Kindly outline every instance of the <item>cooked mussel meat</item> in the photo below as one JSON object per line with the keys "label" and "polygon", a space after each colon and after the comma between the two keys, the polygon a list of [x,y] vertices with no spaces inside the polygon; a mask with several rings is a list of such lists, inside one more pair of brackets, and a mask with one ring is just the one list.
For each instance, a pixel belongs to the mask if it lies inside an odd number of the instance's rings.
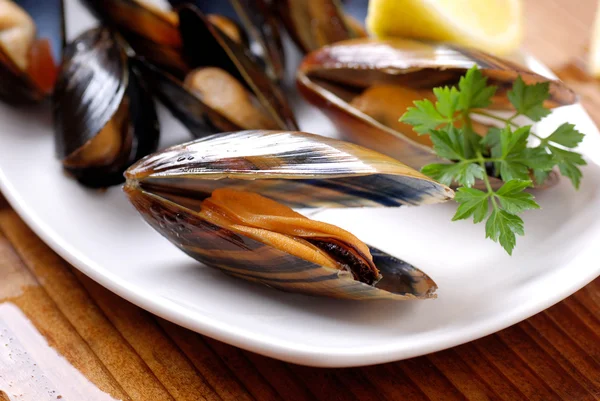
{"label": "cooked mussel meat", "polygon": [[130,64],[127,55],[115,36],[106,28],[97,28],[83,33],[66,47],[53,98],[54,119],[57,154],[66,170],[84,185],[92,187],[105,187],[123,182],[123,171],[136,160],[156,150],[158,144],[159,128],[153,101],[138,73]]}
{"label": "cooked mussel meat", "polygon": [[219,68],[213,67],[205,67],[194,70],[188,74],[185,80],[184,85],[187,89],[198,96],[207,105],[229,119],[242,129],[275,129],[279,128],[277,123],[264,111],[261,108],[257,101],[243,85],[227,72]]}
{"label": "cooked mussel meat", "polygon": [[[8,0],[0,0],[0,97],[5,101],[13,104],[32,103],[39,102],[45,98],[52,92],[56,78],[57,68],[54,60],[53,49],[57,54],[59,49],[53,48],[61,46],[62,34],[62,3],[58,0],[49,0],[43,4],[35,5],[28,4],[27,10],[21,7],[23,2]],[[41,33],[48,36],[38,38],[38,30],[37,25],[40,21],[44,23],[45,29]],[[30,11],[36,14],[31,16]]]}
{"label": "cooked mussel meat", "polygon": [[[433,97],[432,88],[439,86],[454,86],[469,67],[477,64],[490,83],[499,87],[491,108],[506,109],[510,107],[506,94],[519,74],[526,83],[550,82],[550,97],[547,101],[548,108],[571,104],[577,100],[575,94],[559,81],[554,81],[514,64],[479,51],[460,48],[452,45],[424,42],[406,39],[357,39],[338,43],[315,51],[306,57],[297,73],[297,83],[300,91],[307,100],[327,114],[338,127],[343,138],[374,149],[403,161],[413,168],[419,169],[428,164],[440,162],[432,150],[428,136],[420,136],[408,125],[398,122],[399,118],[414,101]],[[501,181],[495,180],[494,185],[500,185]],[[478,125],[476,131],[484,127]]]}
{"label": "cooked mussel meat", "polygon": [[436,287],[432,279],[416,268],[364,243],[351,233],[332,225],[311,220],[293,211],[291,207],[343,207],[416,205],[446,201],[453,196],[453,191],[395,160],[373,151],[346,142],[299,132],[267,131],[243,131],[212,136],[170,148],[143,159],[126,171],[127,182],[124,189],[132,203],[150,225],[187,254],[209,266],[220,269],[229,274],[287,291],[350,299],[399,299],[432,297]]}
{"label": "cooked mussel meat", "polygon": [[345,7],[340,0],[283,0],[274,2],[281,20],[294,41],[303,52],[307,53],[333,43],[353,38],[365,37],[367,35],[362,23],[366,14],[367,0],[352,0]]}

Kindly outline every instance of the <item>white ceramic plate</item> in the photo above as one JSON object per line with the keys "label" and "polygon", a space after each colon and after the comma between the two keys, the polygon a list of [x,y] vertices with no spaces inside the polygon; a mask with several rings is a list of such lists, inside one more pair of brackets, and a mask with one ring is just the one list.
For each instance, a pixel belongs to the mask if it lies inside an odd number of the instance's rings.
{"label": "white ceramic plate", "polygon": [[[338,225],[356,234],[363,240],[416,265],[428,273],[439,284],[438,299],[412,302],[350,302],[288,294],[235,279],[201,265],[186,256],[146,225],[127,201],[119,187],[103,192],[86,190],[64,175],[55,157],[50,117],[48,110],[16,110],[0,105],[0,185],[2,192],[32,229],[59,254],[91,278],[128,300],[164,318],[198,332],[242,348],[287,361],[308,365],[336,367],[372,364],[412,357],[457,345],[492,333],[533,315],[571,294],[600,274],[600,265],[597,260],[597,245],[600,238],[600,157],[600,136],[592,121],[579,105],[561,109],[539,126],[538,131],[543,134],[564,121],[575,123],[587,136],[581,148],[590,162],[580,189],[577,193],[565,179],[555,188],[535,193],[544,210],[524,214],[527,236],[520,238],[513,257],[508,257],[498,245],[484,239],[484,227],[467,222],[450,222],[456,205],[452,203],[414,208],[365,210],[328,210],[318,213],[318,219]],[[318,111],[303,106],[297,101],[299,118],[303,129],[322,134],[334,134],[333,129]],[[163,111],[163,145],[185,140],[186,132]],[[69,2],[71,16],[76,14],[78,22],[84,21],[76,4]],[[528,64],[532,69],[548,74],[545,68],[529,58]]]}

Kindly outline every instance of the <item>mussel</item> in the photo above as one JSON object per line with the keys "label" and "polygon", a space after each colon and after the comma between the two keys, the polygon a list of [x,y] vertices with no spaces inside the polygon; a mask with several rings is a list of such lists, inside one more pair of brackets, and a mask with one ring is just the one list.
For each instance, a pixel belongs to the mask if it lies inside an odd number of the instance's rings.
{"label": "mussel", "polygon": [[[178,27],[179,17],[176,11],[157,6],[152,0],[86,0],[87,5],[108,24],[119,30],[137,53],[181,79],[191,68],[184,53]],[[198,0],[173,0],[169,2],[178,8],[188,5],[196,6],[216,28],[254,56],[253,60],[262,64],[268,76],[275,81],[281,80],[284,70],[283,49],[275,18],[264,0],[224,0],[219,2]]]}
{"label": "mussel", "polygon": [[453,191],[393,159],[360,146],[320,136],[299,132],[255,130],[215,135],[173,147],[142,159],[126,171],[127,182],[124,189],[133,205],[150,225],[184,252],[203,263],[235,276],[287,291],[349,299],[401,299],[433,297],[436,285],[426,274],[414,267],[362,242],[350,233],[332,225],[313,221],[293,211],[290,207],[389,207],[441,202],[452,198]]}
{"label": "mussel", "polygon": [[[0,0],[0,97],[5,101],[15,105],[38,102],[46,98],[52,91],[55,83],[57,72],[56,60],[59,56],[63,38],[62,23],[62,2],[58,0],[50,0],[35,4],[30,1],[24,1]],[[40,24],[42,25],[41,33],[37,31]]]}
{"label": "mussel", "polygon": [[[428,135],[420,136],[408,125],[397,122],[399,118],[414,101],[433,96],[432,87],[456,85],[466,70],[476,64],[491,83],[499,87],[491,108],[506,109],[510,107],[506,94],[519,74],[526,83],[550,82],[550,97],[547,102],[547,107],[556,107],[576,102],[576,95],[561,82],[550,80],[517,65],[476,50],[466,49],[447,44],[424,42],[406,39],[358,39],[341,42],[318,50],[306,56],[297,73],[297,85],[304,98],[322,110],[338,127],[343,138],[399,159],[415,169],[419,169],[428,164],[441,162],[432,150]],[[495,186],[501,185],[500,180],[493,179]],[[557,180],[554,173],[548,180]]]}
{"label": "mussel", "polygon": [[96,28],[83,33],[66,47],[53,98],[53,107],[57,155],[67,171],[83,184],[90,187],[105,187],[123,182],[123,172],[135,161],[157,149],[159,133],[158,121],[152,98],[135,68],[131,65],[125,52],[115,36],[107,28]]}
{"label": "mussel", "polygon": [[291,37],[297,45],[303,52],[307,53],[333,43],[353,38],[366,37],[367,35],[362,22],[365,20],[368,0],[350,0],[344,6],[340,0],[281,0],[273,2],[280,18]]}
{"label": "mussel", "polygon": [[[248,129],[298,129],[290,107],[281,90],[273,80],[268,77],[262,65],[249,54],[246,33],[240,26],[226,17],[215,14],[206,15],[194,5],[182,4],[177,11],[159,9],[141,0],[111,0],[107,1],[87,0],[88,4],[109,24],[119,29],[136,54],[136,64],[143,74],[151,90],[190,131],[194,136],[199,137],[215,132]],[[253,2],[249,0],[231,0],[243,21],[248,20],[249,7]],[[271,66],[266,70],[273,72],[278,68]],[[258,4],[264,0],[253,0]],[[247,26],[254,26],[248,21]]]}
{"label": "mussel", "polygon": [[[227,36],[239,43],[244,43],[246,48],[262,63],[268,76],[276,82],[281,81],[285,72],[285,62],[282,42],[275,13],[270,0],[224,0],[220,1],[206,0],[168,0],[176,8],[189,4],[194,5],[206,15],[208,19],[225,33],[233,32]],[[235,36],[239,36],[240,40],[235,40]]]}
{"label": "mussel", "polygon": [[193,6],[182,6],[179,11],[179,27],[185,51],[190,63],[196,69],[188,71],[184,82],[143,60],[139,60],[140,67],[153,91],[177,118],[181,120],[196,137],[204,136],[208,133],[249,129],[297,129],[297,124],[292,111],[281,89],[269,79],[256,63],[246,53],[243,48],[211,23],[200,10]]}

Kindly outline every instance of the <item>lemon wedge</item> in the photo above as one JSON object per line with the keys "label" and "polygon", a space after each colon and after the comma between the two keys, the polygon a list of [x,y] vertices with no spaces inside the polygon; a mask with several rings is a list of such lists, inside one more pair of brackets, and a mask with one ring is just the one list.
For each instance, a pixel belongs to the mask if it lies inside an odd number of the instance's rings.
{"label": "lemon wedge", "polygon": [[522,34],[522,0],[370,0],[367,22],[368,30],[377,37],[387,37],[394,36],[425,39],[450,42],[481,49],[492,53],[506,54],[518,48],[521,42]]}

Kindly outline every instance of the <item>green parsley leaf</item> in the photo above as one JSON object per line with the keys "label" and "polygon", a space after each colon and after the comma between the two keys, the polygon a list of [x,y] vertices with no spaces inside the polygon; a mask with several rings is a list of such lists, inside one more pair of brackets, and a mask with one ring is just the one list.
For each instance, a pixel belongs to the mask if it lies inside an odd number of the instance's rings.
{"label": "green parsley leaf", "polygon": [[458,86],[460,91],[459,104],[458,111],[467,111],[476,108],[483,108],[488,107],[491,103],[491,99],[494,95],[496,91],[496,86],[487,86],[487,78],[483,76],[481,72],[476,65],[467,71],[465,75],[460,78]]}
{"label": "green parsley leaf", "polygon": [[552,170],[536,170],[538,169],[534,170],[534,176],[536,185],[541,185],[545,182],[549,175],[551,171]]}
{"label": "green parsley leaf", "polygon": [[453,182],[455,178],[458,173],[458,168],[456,163],[444,164],[439,163],[435,163],[424,166],[421,170],[422,173],[439,182],[445,185],[450,186]]}
{"label": "green parsley leaf", "polygon": [[554,167],[555,163],[552,155],[543,147],[536,147],[534,148],[528,148],[523,151],[521,155],[525,164],[530,168],[534,170],[538,170],[549,171]]}
{"label": "green parsley leaf", "polygon": [[549,153],[545,147],[537,147],[533,148],[528,148],[522,153],[526,164],[533,172],[536,184],[540,185],[544,183],[556,163],[553,156]]}
{"label": "green parsley leaf", "polygon": [[499,242],[509,255],[512,255],[512,252],[516,244],[516,235],[524,235],[524,223],[521,218],[504,210],[498,209],[494,209],[491,214],[486,223],[486,238],[489,238],[496,242]]}
{"label": "green parsley leaf", "polygon": [[490,127],[486,135],[480,139],[482,145],[491,149],[496,148],[500,149],[500,153],[497,155],[501,155],[501,141],[500,136],[501,138],[502,129],[495,127]]}
{"label": "green parsley leaf", "polygon": [[[515,116],[507,119],[497,115],[491,117],[506,123],[504,128],[491,127],[483,137],[472,131],[472,119],[475,114],[490,115],[477,110],[489,106],[496,91],[496,87],[487,85],[487,79],[475,65],[459,81],[458,88],[446,86],[434,89],[435,103],[428,100],[419,101],[402,116],[400,121],[411,124],[419,134],[429,134],[433,143],[433,149],[438,156],[453,162],[429,164],[424,167],[421,172],[446,185],[457,185],[455,200],[459,204],[453,220],[473,219],[476,224],[486,220],[486,237],[498,242],[510,255],[514,250],[517,235],[524,235],[524,222],[518,215],[523,212],[540,208],[532,194],[525,192],[535,179],[536,184],[544,184],[555,165],[578,189],[582,176],[580,166],[587,164],[582,156],[571,150],[581,143],[583,136],[572,124],[564,123],[535,147],[528,147],[528,140],[532,134],[530,125],[515,128],[514,117],[522,115],[537,122],[550,113],[544,106],[544,102],[549,96],[549,83],[527,85],[519,75],[507,96],[516,110]],[[502,179],[504,183],[500,189],[494,191],[486,170],[492,162],[494,166],[493,175]],[[486,184],[483,190],[472,188],[478,179]],[[456,122],[462,123],[459,128],[454,126]]]}
{"label": "green parsley leaf", "polygon": [[476,179],[484,179],[485,171],[482,167],[477,164],[470,162],[456,162],[458,163],[444,164],[430,164],[423,167],[421,172],[445,185],[450,185],[454,182],[456,182],[463,186],[471,188],[474,184]]}
{"label": "green parsley leaf", "polygon": [[462,134],[460,129],[450,126],[451,127],[446,127],[439,130],[432,130],[430,133],[430,137],[432,141],[434,150],[437,154],[440,157],[451,160],[462,160],[466,158]]}
{"label": "green parsley leaf", "polygon": [[530,85],[526,85],[520,76],[518,76],[511,90],[507,94],[510,101],[520,115],[526,116],[532,120],[537,122],[550,113],[550,110],[544,108],[543,103],[549,96],[549,82],[538,83]]}
{"label": "green parsley leaf", "polygon": [[549,145],[548,148],[552,154],[556,163],[557,164],[562,175],[570,179],[574,187],[578,190],[582,175],[581,171],[577,166],[582,166],[587,164],[581,155],[581,154],[571,151],[566,150],[553,146]]}
{"label": "green parsley leaf", "polygon": [[503,209],[512,214],[517,214],[526,210],[539,209],[540,207],[534,200],[533,195],[523,191],[527,188],[532,186],[532,182],[529,180],[510,180],[503,185],[496,193],[495,195],[499,201]]}
{"label": "green parsley leaf", "polygon": [[525,126],[519,128],[513,132],[508,124],[501,132],[500,136],[500,140],[502,152],[502,156],[505,158],[511,155],[519,154],[525,149],[527,144],[527,140],[530,134],[530,130],[531,126]]}
{"label": "green parsley leaf", "polygon": [[456,213],[452,219],[453,221],[466,219],[473,215],[473,223],[478,223],[484,220],[488,213],[489,207],[489,193],[473,188],[467,188],[461,187],[456,191],[455,199],[459,204],[459,206]]}
{"label": "green parsley leaf", "polygon": [[527,164],[526,146],[530,131],[530,126],[521,127],[513,132],[508,125],[500,132],[500,143],[501,153],[500,160],[496,162],[496,166],[499,166],[500,174],[501,178],[505,181],[509,181],[515,179],[527,180],[529,177],[529,167]]}
{"label": "green parsley leaf", "polygon": [[437,101],[435,105],[438,112],[449,120],[453,120],[458,107],[459,98],[460,94],[458,90],[454,87],[449,87],[448,86],[441,88],[443,87],[434,88],[433,92],[437,99]]}
{"label": "green parsley leaf", "polygon": [[421,101],[415,101],[414,103],[415,107],[408,108],[406,112],[401,117],[399,121],[412,125],[415,132],[422,134],[426,134],[435,129],[441,125],[451,122],[451,120],[445,117],[439,112],[431,101],[426,99]]}
{"label": "green parsley leaf", "polygon": [[502,160],[497,163],[500,167],[500,175],[503,181],[507,181],[515,179],[524,180],[529,179],[529,170],[528,166],[519,160]]}
{"label": "green parsley leaf", "polygon": [[583,140],[584,134],[576,130],[574,124],[564,123],[555,130],[545,141],[553,142],[568,148],[575,148]]}

